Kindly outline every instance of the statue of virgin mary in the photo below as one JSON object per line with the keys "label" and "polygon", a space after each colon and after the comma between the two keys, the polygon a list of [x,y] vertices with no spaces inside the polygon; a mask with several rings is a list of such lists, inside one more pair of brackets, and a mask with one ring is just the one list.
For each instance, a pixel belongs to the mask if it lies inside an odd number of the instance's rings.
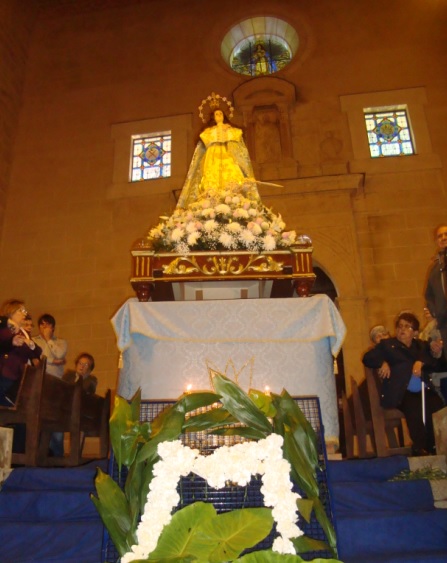
{"label": "statue of virgin mary", "polygon": [[280,215],[276,215],[262,204],[248,151],[243,139],[242,129],[232,126],[219,104],[226,105],[231,117],[233,109],[231,103],[227,99],[213,93],[198,109],[203,122],[203,104],[208,101],[212,111],[209,123],[201,133],[176,207],[171,216],[162,218],[162,222],[149,232],[148,241],[155,250],[168,251],[184,254],[199,250],[213,250],[218,251],[231,250],[268,251],[292,246],[296,240],[296,231],[284,232],[285,225]]}

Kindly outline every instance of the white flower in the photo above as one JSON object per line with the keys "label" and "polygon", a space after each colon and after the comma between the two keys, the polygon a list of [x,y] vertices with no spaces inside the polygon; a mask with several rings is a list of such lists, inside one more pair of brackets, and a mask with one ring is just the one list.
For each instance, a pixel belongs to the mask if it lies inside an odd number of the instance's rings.
{"label": "white flower", "polygon": [[208,233],[209,233],[217,229],[218,228],[218,224],[215,220],[211,219],[204,223],[204,230]]}
{"label": "white flower", "polygon": [[219,241],[224,247],[229,249],[236,245],[233,237],[228,233],[224,232],[222,233],[221,233],[219,237]]}
{"label": "white flower", "polygon": [[231,212],[231,208],[228,205],[224,204],[220,204],[216,206],[215,209],[216,214],[222,214],[226,215],[230,213]]}
{"label": "white flower", "polygon": [[247,226],[247,227],[254,235],[258,235],[262,233],[262,229],[259,224],[258,224],[254,222],[250,222]]}
{"label": "white flower", "polygon": [[236,208],[233,213],[233,217],[238,218],[248,218],[249,216],[249,214],[247,210],[243,208]]}
{"label": "white flower", "polygon": [[292,542],[290,540],[282,538],[281,535],[274,540],[272,548],[273,551],[283,554],[289,554],[296,555],[296,552]]}
{"label": "white flower", "polygon": [[185,232],[183,229],[177,227],[177,228],[174,229],[171,234],[171,238],[174,242],[177,241],[178,241],[184,236]]}
{"label": "white flower", "polygon": [[227,230],[233,233],[239,233],[242,229],[241,225],[239,223],[235,222],[230,222],[226,227]]}
{"label": "white flower", "polygon": [[276,242],[273,236],[269,235],[266,235],[263,239],[263,246],[266,251],[271,251],[275,249],[276,247]]}
{"label": "white flower", "polygon": [[200,232],[196,231],[188,235],[187,240],[188,245],[193,246],[197,243],[197,241],[200,237],[201,236]]}
{"label": "white flower", "polygon": [[256,239],[255,235],[248,229],[244,229],[240,234],[240,239],[243,241],[246,246],[250,246]]}

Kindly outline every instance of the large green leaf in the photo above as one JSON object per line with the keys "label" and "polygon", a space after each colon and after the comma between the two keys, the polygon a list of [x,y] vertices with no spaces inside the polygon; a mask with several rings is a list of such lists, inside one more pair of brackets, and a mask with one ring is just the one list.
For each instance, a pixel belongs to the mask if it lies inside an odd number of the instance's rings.
{"label": "large green leaf", "polygon": [[292,434],[290,428],[286,427],[284,429],[284,448],[283,446],[284,457],[290,462],[292,469],[292,477],[299,487],[305,492],[308,497],[313,498],[319,496],[319,490],[313,467],[309,463],[308,459],[303,454]]}
{"label": "large green leaf", "polygon": [[335,531],[332,524],[329,519],[325,509],[320,499],[314,499],[314,510],[316,517],[318,521],[322,527],[325,533],[332,551],[335,556],[337,555],[337,547],[336,536]]}
{"label": "large green leaf", "polygon": [[275,406],[280,409],[287,419],[287,423],[291,428],[297,442],[303,452],[309,460],[313,467],[317,467],[318,463],[318,450],[317,437],[313,428],[302,412],[295,400],[284,390],[283,390],[279,401],[275,401]]}
{"label": "large green leaf", "polygon": [[140,402],[140,392],[138,391],[130,403],[121,397],[116,396],[114,409],[110,421],[110,437],[112,446],[118,466],[119,470],[121,470],[122,465],[130,466],[133,462],[137,453],[140,444],[144,443],[149,439],[150,431],[150,424],[147,422],[140,424],[139,420]]}
{"label": "large green leaf", "polygon": [[127,539],[128,534],[131,529],[131,518],[127,501],[123,492],[118,485],[110,476],[98,469],[95,481],[95,486],[98,497],[90,495],[91,500],[92,500],[120,555],[122,555],[130,549]]}
{"label": "large green leaf", "polygon": [[138,461],[153,460],[157,455],[157,450],[158,444],[164,441],[169,441],[176,440],[180,436],[185,419],[185,415],[184,406],[178,402],[164,411],[153,421],[151,438],[140,450],[137,457]]}
{"label": "large green leaf", "polygon": [[211,552],[215,549],[218,541],[214,538],[205,536],[201,534],[199,540],[197,534],[203,523],[216,517],[216,512],[212,504],[200,502],[196,502],[176,512],[173,516],[169,524],[165,526],[161,534],[156,548],[150,555],[150,561],[155,560],[168,560],[173,557],[178,558],[191,556],[195,556],[199,559],[207,561]]}
{"label": "large green leaf", "polygon": [[270,393],[266,393],[255,389],[250,389],[248,394],[257,407],[268,417],[274,417],[276,413],[276,409],[272,402],[272,397]]}
{"label": "large green leaf", "polygon": [[327,543],[323,541],[315,539],[305,535],[303,535],[296,538],[292,538],[291,540],[295,548],[298,553],[307,553],[313,551],[323,551],[328,550],[329,547]]}
{"label": "large green leaf", "polygon": [[298,510],[300,514],[305,520],[306,522],[310,523],[312,511],[313,509],[314,503],[312,499],[303,498],[299,498],[298,500],[297,498],[297,504]]}
{"label": "large green leaf", "polygon": [[229,561],[236,558],[246,549],[254,546],[265,538],[271,531],[273,524],[273,518],[271,514],[271,510],[267,508],[246,508],[224,513],[203,523],[199,533],[201,542],[205,538],[212,538],[218,540],[218,545],[210,555],[209,560],[210,563],[217,563]]}
{"label": "large green leaf", "polygon": [[235,383],[223,375],[213,371],[214,374],[212,382],[215,390],[221,397],[221,401],[225,408],[237,419],[248,426],[259,430],[264,433],[264,437],[272,433],[272,427],[266,415],[259,409],[245,392]]}
{"label": "large green leaf", "polygon": [[190,412],[195,410],[201,408],[212,405],[220,400],[220,396],[214,393],[210,392],[193,392],[184,394],[179,400],[183,403],[186,412]]}
{"label": "large green leaf", "polygon": [[183,427],[183,431],[196,432],[214,428],[224,424],[230,424],[238,421],[224,408],[215,408],[203,413],[192,416],[186,419]]}
{"label": "large green leaf", "polygon": [[133,544],[137,542],[136,535],[136,531],[140,518],[142,503],[141,497],[143,493],[143,474],[146,463],[135,460],[129,468],[124,490],[128,503],[131,520],[131,528],[128,534],[128,542]]}

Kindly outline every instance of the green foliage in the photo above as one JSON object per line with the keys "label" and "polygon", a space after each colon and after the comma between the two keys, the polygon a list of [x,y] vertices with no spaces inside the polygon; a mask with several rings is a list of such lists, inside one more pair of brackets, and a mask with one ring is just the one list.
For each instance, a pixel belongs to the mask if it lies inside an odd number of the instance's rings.
{"label": "green foliage", "polygon": [[268,508],[255,508],[235,510],[218,515],[213,506],[202,502],[197,502],[184,508],[174,514],[171,521],[164,529],[159,539],[157,547],[150,555],[147,561],[160,560],[170,560],[174,558],[185,558],[193,556],[198,560],[213,563],[217,563],[229,561],[236,559],[242,551],[257,544],[269,534],[274,521]]}
{"label": "green foliage", "polygon": [[[332,551],[336,555],[336,540],[334,531],[320,500],[317,479],[318,460],[317,439],[314,431],[295,402],[285,390],[279,395],[252,390],[247,394],[238,385],[221,374],[213,372],[214,392],[197,392],[185,394],[173,405],[165,409],[151,424],[139,422],[141,396],[139,391],[130,403],[117,396],[110,422],[111,442],[119,468],[124,465],[129,469],[124,491],[107,475],[99,471],[95,483],[98,498],[92,495],[92,499],[120,555],[125,554],[136,541],[136,531],[145,503],[153,473],[153,466],[159,460],[157,449],[159,443],[178,439],[182,433],[203,432],[219,435],[238,435],[250,439],[259,440],[274,432],[284,437],[284,457],[291,463],[291,476],[308,497],[297,502],[298,509],[306,521],[310,521],[312,510],[325,532]],[[246,563],[283,563],[303,561],[298,555],[281,555],[270,550],[259,551],[239,557],[244,550],[257,544],[269,534],[273,522],[270,509],[264,508],[235,510],[218,515],[211,504],[195,503],[176,512],[161,534],[156,548],[145,561],[217,563],[227,561],[242,561]],[[327,543],[302,536],[293,540],[297,553],[328,549]],[[218,403],[222,406],[197,414],[197,410]],[[336,559],[315,559],[313,563],[331,563]]]}
{"label": "green foliage", "polygon": [[399,481],[427,479],[428,480],[443,480],[447,479],[447,473],[439,468],[435,468],[430,466],[417,469],[413,471],[407,469],[402,471],[390,479],[388,481]]}

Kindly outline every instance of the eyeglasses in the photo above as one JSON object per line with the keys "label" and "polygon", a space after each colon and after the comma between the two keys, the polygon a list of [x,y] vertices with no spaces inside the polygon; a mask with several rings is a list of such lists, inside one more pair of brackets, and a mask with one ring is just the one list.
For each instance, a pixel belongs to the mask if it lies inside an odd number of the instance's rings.
{"label": "eyeglasses", "polygon": [[90,367],[90,363],[88,362],[79,362],[76,364],[82,367]]}
{"label": "eyeglasses", "polygon": [[15,312],[19,312],[25,315],[25,317],[28,313],[28,311],[23,307],[18,308]]}
{"label": "eyeglasses", "polygon": [[414,328],[409,324],[403,324],[399,323],[396,328],[401,329],[407,329],[414,330]]}

